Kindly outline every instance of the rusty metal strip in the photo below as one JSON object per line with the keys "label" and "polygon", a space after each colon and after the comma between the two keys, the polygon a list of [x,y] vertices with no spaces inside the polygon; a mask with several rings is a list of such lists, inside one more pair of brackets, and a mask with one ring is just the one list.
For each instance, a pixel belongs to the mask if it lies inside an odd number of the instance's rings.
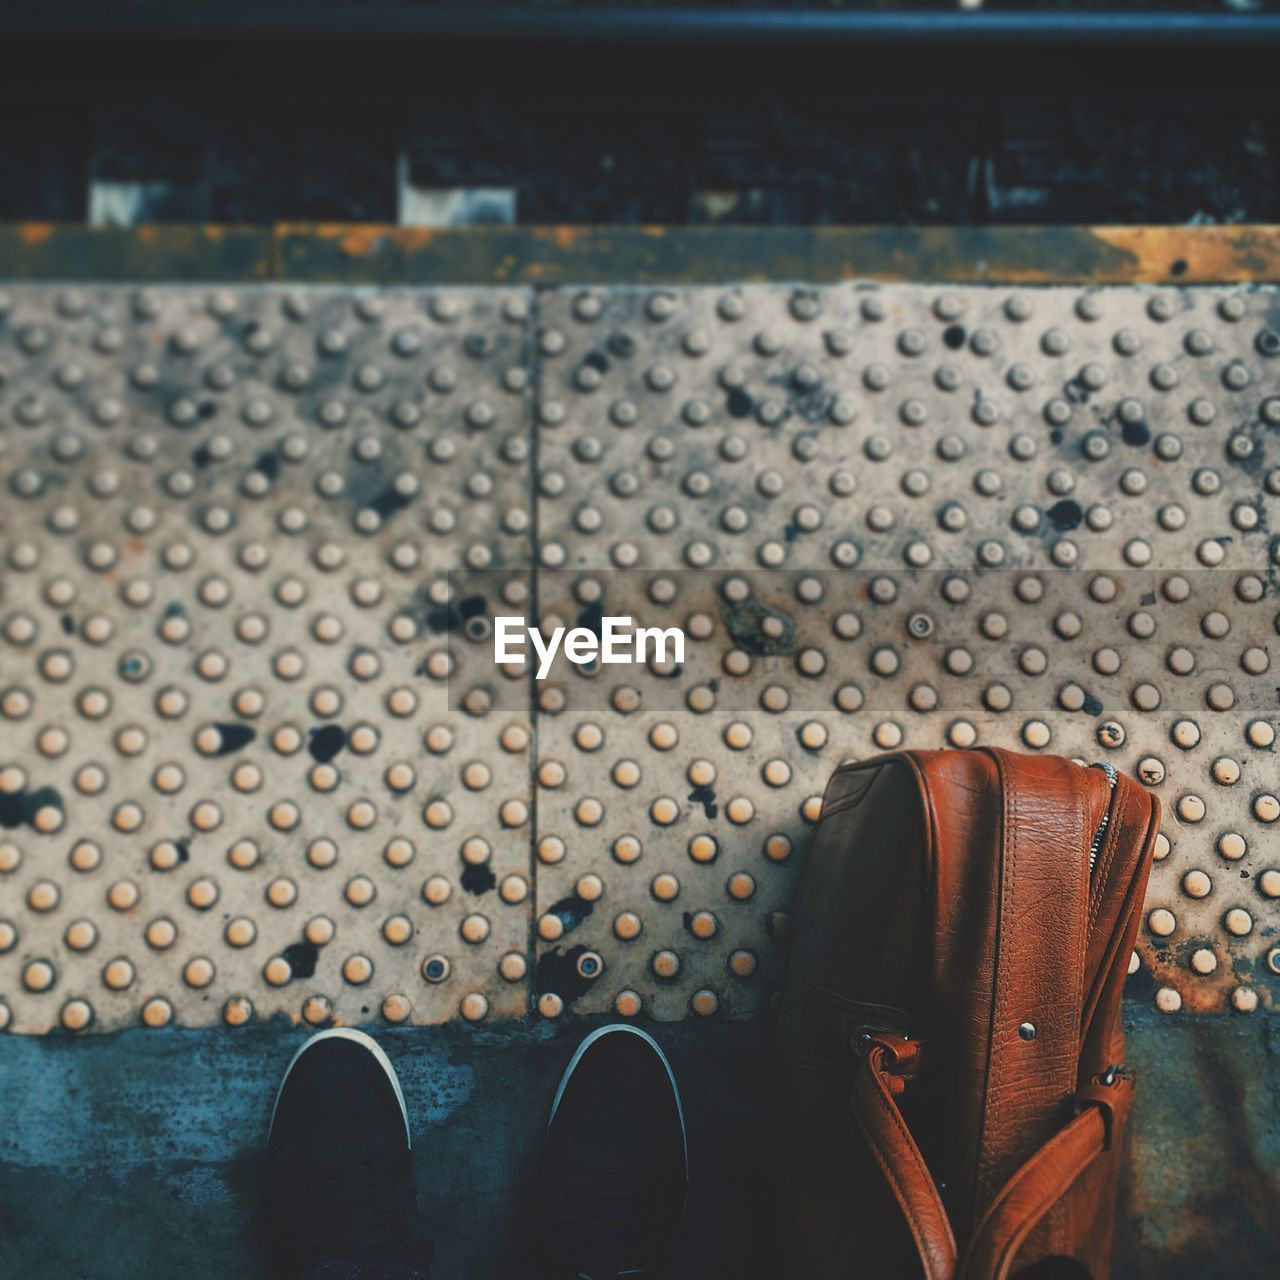
{"label": "rusty metal strip", "polygon": [[170,226],[112,229],[48,223],[0,223],[0,275],[15,279],[250,281],[425,284],[692,283],[795,281],[831,283],[855,279],[1016,284],[1160,284],[1263,283],[1280,281],[1280,226],[1142,227],[935,228],[557,227],[430,229],[364,224],[278,224],[273,227]]}

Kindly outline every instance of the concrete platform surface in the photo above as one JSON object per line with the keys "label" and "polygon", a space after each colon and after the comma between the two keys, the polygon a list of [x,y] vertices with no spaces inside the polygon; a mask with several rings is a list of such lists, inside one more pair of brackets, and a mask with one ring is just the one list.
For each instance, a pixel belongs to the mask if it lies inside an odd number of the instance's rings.
{"label": "concrete platform surface", "polygon": [[[268,1280],[256,1225],[263,1143],[277,1080],[306,1031],[275,1025],[243,1030],[136,1030],[75,1042],[64,1036],[0,1038],[0,1070],[6,1102],[0,1136],[0,1275],[96,1280],[182,1276],[184,1280]],[[1129,1046],[1140,1084],[1113,1280],[1261,1280],[1274,1274],[1280,1207],[1275,1171],[1280,1163],[1280,1026],[1275,1017],[1173,1021],[1138,1006],[1128,1012]],[[385,1030],[378,1034],[400,1076],[412,1122],[422,1225],[437,1248],[433,1280],[519,1280],[529,1253],[531,1193],[550,1096],[586,1022],[554,1024],[545,1021],[497,1029],[452,1026]],[[687,1105],[693,1185],[670,1279],[777,1276],[762,1262],[770,1242],[767,1162],[769,1030],[763,1022],[650,1026],[668,1051]]]}

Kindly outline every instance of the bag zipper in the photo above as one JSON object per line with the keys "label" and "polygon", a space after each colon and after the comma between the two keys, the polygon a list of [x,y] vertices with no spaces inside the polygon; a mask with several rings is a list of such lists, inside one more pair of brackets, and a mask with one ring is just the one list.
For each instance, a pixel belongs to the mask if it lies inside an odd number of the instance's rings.
{"label": "bag zipper", "polygon": [[1111,795],[1108,804],[1091,842],[1088,856],[1090,877],[1092,877],[1100,850],[1111,819],[1111,813],[1118,776],[1117,768],[1109,762],[1094,762],[1088,767],[1102,769],[1107,778]]}

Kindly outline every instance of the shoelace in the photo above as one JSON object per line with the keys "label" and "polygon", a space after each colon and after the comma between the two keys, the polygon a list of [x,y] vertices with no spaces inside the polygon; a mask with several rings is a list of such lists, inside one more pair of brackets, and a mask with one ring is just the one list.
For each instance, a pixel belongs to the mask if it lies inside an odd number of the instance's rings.
{"label": "shoelace", "polygon": [[661,1226],[662,1205],[650,1175],[605,1164],[580,1153],[566,1152],[561,1162],[559,1178],[545,1189],[546,1252],[557,1265],[576,1269],[568,1274],[595,1280],[612,1280],[614,1276],[643,1277],[648,1273],[646,1259],[649,1243]]}

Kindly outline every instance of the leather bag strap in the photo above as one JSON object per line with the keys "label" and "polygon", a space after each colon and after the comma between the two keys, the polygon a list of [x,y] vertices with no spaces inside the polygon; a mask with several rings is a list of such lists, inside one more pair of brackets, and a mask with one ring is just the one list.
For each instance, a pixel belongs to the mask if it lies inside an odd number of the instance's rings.
{"label": "leather bag strap", "polygon": [[1111,1085],[1096,1084],[1077,1095],[1078,1114],[1019,1168],[997,1195],[975,1231],[959,1274],[959,1280],[1006,1280],[1016,1256],[1035,1226],[1098,1156],[1108,1150],[1131,1099],[1133,1087],[1129,1078],[1117,1076]]}
{"label": "leather bag strap", "polygon": [[919,1042],[873,1033],[858,1047],[863,1056],[853,1082],[853,1110],[859,1125],[903,1213],[921,1259],[925,1280],[952,1280],[956,1271],[957,1249],[954,1233],[937,1187],[898,1107],[895,1096],[904,1089],[906,1076],[919,1052]]}
{"label": "leather bag strap", "polygon": [[1096,1157],[1108,1149],[1133,1096],[1130,1079],[1117,1075],[1110,1084],[1095,1083],[1075,1096],[1078,1114],[1023,1163],[998,1193],[977,1228],[963,1259],[959,1260],[954,1234],[936,1185],[895,1101],[913,1070],[920,1048],[919,1042],[876,1033],[864,1038],[859,1067],[854,1076],[852,1099],[855,1117],[904,1215],[922,1263],[925,1280],[1005,1280],[1019,1250],[1037,1224]]}

